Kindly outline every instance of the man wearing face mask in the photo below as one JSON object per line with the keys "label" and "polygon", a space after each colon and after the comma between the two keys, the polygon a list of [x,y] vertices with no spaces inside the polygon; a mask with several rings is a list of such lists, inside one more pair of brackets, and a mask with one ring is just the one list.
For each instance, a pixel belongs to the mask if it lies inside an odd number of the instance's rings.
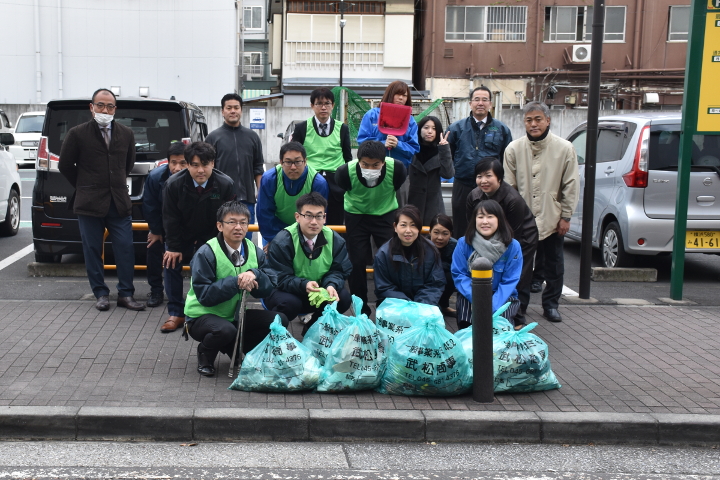
{"label": "man wearing face mask", "polygon": [[99,89],[93,95],[89,107],[93,119],[69,130],[64,140],[60,155],[59,170],[76,190],[70,204],[78,218],[88,279],[97,299],[96,308],[102,311],[109,309],[109,289],[104,280],[102,253],[104,230],[108,230],[116,261],[118,282],[118,306],[137,311],[145,309],[145,305],[134,300],[134,252],[131,219],[132,206],[127,188],[126,179],[135,164],[135,140],[132,130],[113,120],[117,105],[115,95],[107,89]]}
{"label": "man wearing face mask", "polygon": [[366,268],[368,259],[372,257],[371,244],[371,237],[378,247],[388,242],[394,233],[394,215],[398,205],[395,192],[401,188],[407,176],[407,171],[402,161],[386,156],[385,145],[379,141],[367,140],[359,146],[356,160],[340,166],[336,172],[336,184],[345,191],[344,203],[345,211],[346,239],[353,272],[348,279],[351,292],[363,300],[363,313],[370,315],[371,311],[368,305]]}

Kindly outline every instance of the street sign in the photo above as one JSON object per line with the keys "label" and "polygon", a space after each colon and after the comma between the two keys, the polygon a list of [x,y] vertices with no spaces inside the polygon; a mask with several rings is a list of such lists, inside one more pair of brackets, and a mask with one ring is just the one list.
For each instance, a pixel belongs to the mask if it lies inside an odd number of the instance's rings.
{"label": "street sign", "polygon": [[708,9],[720,9],[720,0],[708,0]]}
{"label": "street sign", "polygon": [[266,114],[265,108],[250,108],[250,129],[265,129],[266,122],[265,112]]}
{"label": "street sign", "polygon": [[[717,81],[720,77],[720,13],[712,12],[707,12],[706,16],[703,55],[702,59],[698,116],[697,127],[697,132],[716,132],[720,131],[720,95],[720,91],[717,87]],[[711,3],[718,6],[712,8],[720,8],[720,0],[711,0]]]}

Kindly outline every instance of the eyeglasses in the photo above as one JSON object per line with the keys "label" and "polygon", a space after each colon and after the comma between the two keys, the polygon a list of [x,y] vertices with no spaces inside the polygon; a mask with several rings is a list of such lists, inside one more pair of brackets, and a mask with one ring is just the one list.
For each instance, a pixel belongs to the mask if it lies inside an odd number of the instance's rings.
{"label": "eyeglasses", "polygon": [[305,218],[306,220],[311,221],[314,219],[319,222],[323,220],[326,216],[326,214],[315,215],[309,214],[298,214],[301,216]]}
{"label": "eyeglasses", "polygon": [[93,103],[93,104],[97,109],[102,110],[106,108],[108,112],[112,112],[116,109],[116,105],[112,104],[97,103]]}
{"label": "eyeglasses", "polygon": [[236,222],[238,221],[221,221],[221,223],[228,225],[229,225],[234,228],[235,226],[239,226],[243,228],[249,227],[248,226],[248,222],[246,221]]}
{"label": "eyeglasses", "polygon": [[333,104],[328,102],[326,103],[315,103],[314,106],[321,108],[325,107],[326,108],[332,108]]}
{"label": "eyeglasses", "polygon": [[282,161],[282,164],[287,167],[298,166],[298,167],[303,165],[305,162],[305,160],[299,160],[297,161]]}
{"label": "eyeglasses", "polygon": [[491,102],[491,99],[489,98],[473,98],[472,102],[480,102],[487,103]]}

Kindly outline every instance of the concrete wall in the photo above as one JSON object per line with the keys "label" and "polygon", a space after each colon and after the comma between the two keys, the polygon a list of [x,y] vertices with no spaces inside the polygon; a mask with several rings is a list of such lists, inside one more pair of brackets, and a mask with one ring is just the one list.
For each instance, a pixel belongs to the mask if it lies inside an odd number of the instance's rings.
{"label": "concrete wall", "polygon": [[[587,120],[587,110],[583,109],[567,109],[563,110],[551,110],[551,132],[565,139],[574,129],[579,124]],[[502,111],[502,120],[511,130],[514,140],[525,135],[525,131],[522,110],[518,109],[507,109]],[[637,113],[637,110],[600,110],[600,116],[604,116],[627,113]]]}

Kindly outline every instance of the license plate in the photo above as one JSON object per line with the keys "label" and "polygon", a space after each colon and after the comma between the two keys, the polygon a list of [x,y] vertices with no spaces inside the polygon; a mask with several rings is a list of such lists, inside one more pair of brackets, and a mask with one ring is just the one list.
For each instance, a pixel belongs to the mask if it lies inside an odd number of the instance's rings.
{"label": "license plate", "polygon": [[720,249],[720,231],[686,231],[686,248],[691,249],[695,248],[710,249]]}
{"label": "license plate", "polygon": [[132,194],[132,177],[127,177],[126,180],[128,194]]}
{"label": "license plate", "polygon": [[37,150],[30,150],[28,153],[30,159],[35,159],[37,155]]}

